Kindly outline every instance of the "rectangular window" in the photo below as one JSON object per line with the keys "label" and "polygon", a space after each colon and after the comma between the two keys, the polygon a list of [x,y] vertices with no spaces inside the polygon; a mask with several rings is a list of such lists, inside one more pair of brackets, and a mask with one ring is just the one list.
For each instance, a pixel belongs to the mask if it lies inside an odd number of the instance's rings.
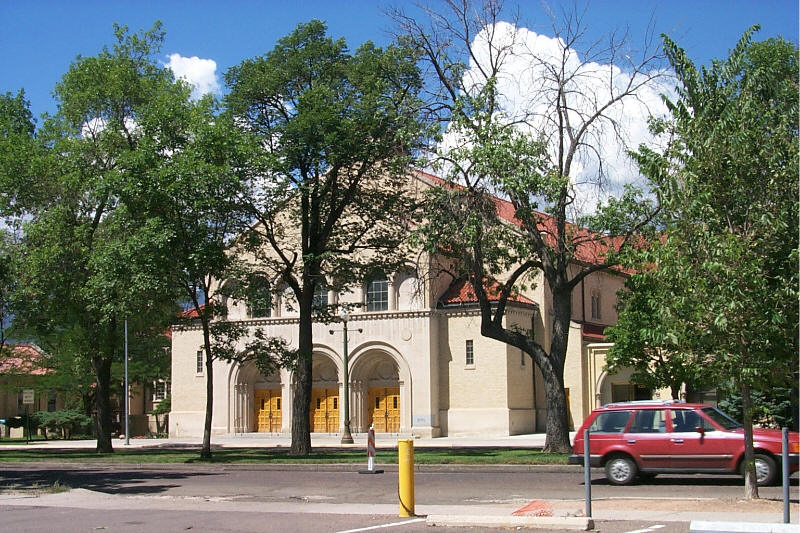
{"label": "rectangular window", "polygon": [[52,412],[56,411],[56,394],[53,390],[48,392],[47,406],[47,410],[48,412]]}
{"label": "rectangular window", "polygon": [[591,315],[592,319],[601,319],[601,300],[599,292],[593,292],[591,295]]}
{"label": "rectangular window", "polygon": [[666,417],[664,409],[643,409],[636,412],[629,433],[662,433],[666,432]]}
{"label": "rectangular window", "polygon": [[611,411],[599,413],[590,427],[590,433],[622,433],[626,427],[631,417],[632,411],[627,410]]}
{"label": "rectangular window", "polygon": [[624,402],[642,400],[648,400],[652,399],[652,391],[646,387],[637,384],[627,383],[618,383],[611,386],[612,398],[612,403]]}
{"label": "rectangular window", "polygon": [[388,310],[388,280],[384,279],[370,281],[367,287],[366,302],[366,308],[367,312],[380,311],[384,311]]}
{"label": "rectangular window", "polygon": [[165,399],[167,394],[167,381],[160,380],[155,382],[154,392],[153,399],[155,401],[161,401]]}
{"label": "rectangular window", "polygon": [[250,278],[247,290],[247,307],[249,318],[271,317],[272,297],[271,289],[268,279],[261,275],[255,275]]}
{"label": "rectangular window", "polygon": [[474,349],[473,340],[466,340],[465,355],[465,361],[466,365],[474,365]]}
{"label": "rectangular window", "polygon": [[197,358],[196,363],[197,363],[196,372],[201,375],[204,371],[204,355],[203,350],[198,350],[196,356]]}

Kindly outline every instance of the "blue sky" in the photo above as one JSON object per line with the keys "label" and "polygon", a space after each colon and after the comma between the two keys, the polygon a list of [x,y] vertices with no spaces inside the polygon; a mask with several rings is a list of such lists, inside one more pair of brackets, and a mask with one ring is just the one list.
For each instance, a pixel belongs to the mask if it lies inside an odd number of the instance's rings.
{"label": "blue sky", "polygon": [[[218,78],[230,67],[247,58],[263,54],[271,49],[278,38],[288,33],[300,22],[318,18],[327,22],[331,36],[345,38],[353,49],[366,40],[386,45],[391,21],[382,14],[381,8],[389,3],[357,0],[229,0],[225,2],[206,0],[116,0],[50,0],[0,0],[0,92],[25,90],[35,115],[56,110],[49,92],[77,54],[93,55],[112,40],[112,22],[126,24],[133,30],[148,28],[159,18],[168,32],[162,59],[167,64],[170,54],[214,60]],[[757,40],[780,35],[796,43],[798,36],[798,0],[694,0],[628,1],[595,0],[589,4],[587,16],[589,31],[598,35],[629,26],[633,36],[641,36],[652,14],[657,33],[666,32],[685,48],[696,62],[707,63],[711,58],[724,57],[747,27],[758,22],[762,27]],[[521,0],[523,15],[531,30],[548,35],[549,22],[539,0]],[[550,0],[548,4],[560,10],[562,3]],[[395,0],[394,5],[407,6],[403,0]]]}

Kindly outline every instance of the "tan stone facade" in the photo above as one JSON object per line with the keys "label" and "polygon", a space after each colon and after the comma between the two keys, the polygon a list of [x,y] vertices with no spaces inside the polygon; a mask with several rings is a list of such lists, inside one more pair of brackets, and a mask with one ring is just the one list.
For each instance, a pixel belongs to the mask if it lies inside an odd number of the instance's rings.
{"label": "tan stone facade", "polygon": [[[349,400],[352,432],[364,432],[373,424],[378,431],[426,436],[479,434],[504,435],[545,431],[546,407],[543,381],[531,358],[518,349],[481,336],[477,303],[462,300],[458,305],[442,297],[458,283],[449,274],[431,275],[442,270],[430,257],[422,275],[411,264],[381,281],[381,285],[354,286],[340,293],[327,292],[327,304],[354,309],[349,322]],[[603,327],[616,323],[616,293],[624,287],[624,275],[614,271],[590,274],[573,292],[573,312],[564,377],[572,427],[577,427],[593,407],[625,392],[619,385],[627,376],[608,377],[602,370],[604,362]],[[254,365],[237,366],[216,360],[214,368],[214,404],[212,426],[213,433],[291,432],[293,373],[284,369],[269,376],[260,375]],[[172,437],[202,436],[205,410],[205,374],[200,327],[189,326],[173,331],[172,362],[172,410],[168,421]],[[342,324],[316,324],[313,333],[314,344],[310,424],[313,431],[334,433],[343,431],[340,403],[344,393]],[[228,318],[297,344],[298,322],[296,307],[289,292],[277,290],[266,316],[254,317],[245,302],[227,301]],[[551,294],[541,279],[514,302],[509,302],[505,325],[532,332],[540,344],[549,347],[552,322]],[[431,185],[412,180],[414,191]],[[383,300],[376,310],[372,303],[377,292]]]}
{"label": "tan stone facade", "polygon": [[[373,423],[389,432],[425,436],[483,434],[504,435],[543,431],[545,418],[544,385],[530,358],[518,349],[481,336],[477,305],[442,306],[440,300],[452,279],[421,281],[410,268],[388,279],[388,307],[386,311],[352,313],[349,323],[350,405],[352,432],[364,432]],[[576,428],[593,407],[612,400],[612,384],[628,383],[627,375],[608,376],[603,367],[607,345],[586,333],[587,324],[596,328],[614,323],[616,295],[625,278],[612,272],[589,275],[580,293],[575,294],[565,374],[571,424]],[[215,361],[213,433],[220,434],[262,431],[288,433],[291,427],[292,373],[285,369],[263,377],[252,364],[241,366]],[[205,379],[200,328],[190,326],[173,332],[171,437],[201,436],[205,410]],[[314,338],[312,411],[316,411],[316,431],[339,432],[343,429],[339,405],[343,392],[342,325],[317,323],[314,328]],[[506,317],[507,324],[530,330],[545,346],[549,344],[551,313],[546,287],[539,286],[526,295],[536,304],[511,304]],[[268,333],[297,343],[298,321],[291,307],[277,298],[268,318],[249,318],[242,302],[229,302],[229,319],[242,321],[251,328],[262,327]],[[346,294],[328,294],[329,302],[365,303],[365,288],[357,287]],[[583,317],[592,312],[590,295],[594,295],[595,321]],[[424,287],[422,291],[409,289],[411,285]],[[325,413],[317,411],[316,399]],[[394,415],[398,421],[384,423]]]}

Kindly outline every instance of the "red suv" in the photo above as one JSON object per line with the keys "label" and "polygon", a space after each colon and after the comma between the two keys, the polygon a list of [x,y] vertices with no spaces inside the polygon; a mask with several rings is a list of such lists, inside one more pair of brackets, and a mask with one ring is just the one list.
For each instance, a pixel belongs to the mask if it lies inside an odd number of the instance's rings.
{"label": "red suv", "polygon": [[[583,464],[584,441],[583,436],[586,429],[590,429],[590,465],[596,467],[604,466],[608,481],[616,485],[630,484],[639,475],[646,477],[661,473],[741,473],[744,453],[744,436],[741,424],[713,406],[665,401],[643,401],[610,404],[594,410],[585,420],[575,437],[570,464]],[[757,480],[759,485],[770,485],[779,479],[782,439],[781,430],[754,428],[754,443]],[[795,432],[789,432],[790,472],[798,471],[799,434]]]}

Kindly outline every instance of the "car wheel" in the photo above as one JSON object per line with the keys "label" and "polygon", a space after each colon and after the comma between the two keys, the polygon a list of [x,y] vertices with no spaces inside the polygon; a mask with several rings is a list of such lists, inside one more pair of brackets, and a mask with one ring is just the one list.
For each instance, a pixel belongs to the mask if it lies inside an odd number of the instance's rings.
{"label": "car wheel", "polygon": [[761,454],[755,454],[754,458],[756,474],[757,486],[763,486],[772,485],[776,479],[777,469],[775,461],[769,456]]}
{"label": "car wheel", "polygon": [[634,461],[630,458],[626,456],[618,456],[610,458],[605,466],[606,475],[609,482],[614,485],[627,485],[632,483],[637,474],[637,467]]}

